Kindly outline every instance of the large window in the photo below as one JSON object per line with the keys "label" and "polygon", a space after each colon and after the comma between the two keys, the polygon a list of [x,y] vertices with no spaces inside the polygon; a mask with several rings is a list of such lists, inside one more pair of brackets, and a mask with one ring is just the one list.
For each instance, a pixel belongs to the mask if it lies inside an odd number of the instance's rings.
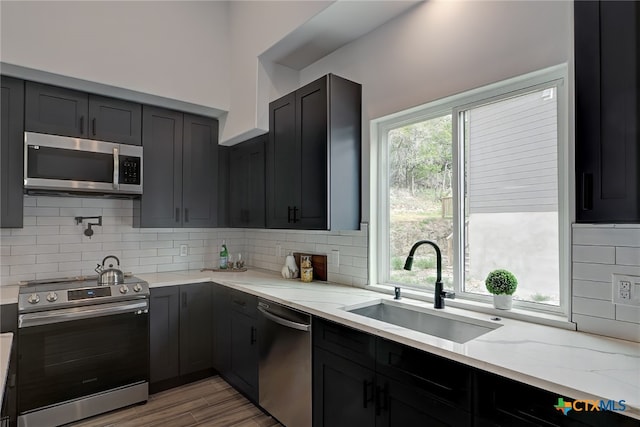
{"label": "large window", "polygon": [[455,290],[460,298],[489,301],[484,280],[491,270],[502,268],[514,273],[520,283],[514,298],[518,307],[555,311],[562,310],[566,296],[568,253],[567,173],[564,128],[559,125],[564,110],[562,69],[554,69],[505,82],[440,101],[378,121],[378,206],[384,211],[378,217],[376,262],[378,282],[432,290],[436,275],[436,253],[428,246],[419,247],[411,271],[404,270],[404,262],[413,243],[424,238],[436,242],[442,253],[442,276],[445,287]]}

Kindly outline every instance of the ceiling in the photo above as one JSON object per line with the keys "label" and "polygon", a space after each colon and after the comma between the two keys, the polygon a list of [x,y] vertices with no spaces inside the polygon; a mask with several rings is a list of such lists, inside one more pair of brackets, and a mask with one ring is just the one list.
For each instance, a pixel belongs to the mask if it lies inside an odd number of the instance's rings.
{"label": "ceiling", "polygon": [[259,57],[263,60],[280,64],[299,71],[304,68],[343,46],[357,39],[396,17],[423,1],[410,0],[370,1],[338,0],[286,36]]}

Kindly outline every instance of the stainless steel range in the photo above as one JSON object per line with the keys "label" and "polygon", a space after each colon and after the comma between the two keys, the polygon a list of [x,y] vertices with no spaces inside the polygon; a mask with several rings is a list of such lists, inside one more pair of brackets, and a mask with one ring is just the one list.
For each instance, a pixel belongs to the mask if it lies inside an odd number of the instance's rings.
{"label": "stainless steel range", "polygon": [[98,285],[97,276],[30,282],[20,288],[18,307],[18,425],[25,427],[57,426],[108,411],[147,400],[149,371],[149,285],[134,277],[127,277],[113,285]]}

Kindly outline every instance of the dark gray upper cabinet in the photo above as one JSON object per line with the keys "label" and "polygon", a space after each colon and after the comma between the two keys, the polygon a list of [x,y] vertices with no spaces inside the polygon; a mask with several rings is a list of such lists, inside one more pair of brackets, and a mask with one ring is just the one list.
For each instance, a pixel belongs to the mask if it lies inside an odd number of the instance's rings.
{"label": "dark gray upper cabinet", "polygon": [[86,93],[74,90],[32,82],[26,82],[25,101],[25,130],[29,131],[75,137],[95,139],[113,142],[137,145],[141,145],[141,115],[142,108],[140,104]]}
{"label": "dark gray upper cabinet", "polygon": [[229,164],[230,147],[219,145],[218,148],[218,200],[217,198],[218,206],[218,221],[217,223],[218,227],[230,227],[229,208],[229,181],[230,177]]}
{"label": "dark gray upper cabinet", "polygon": [[640,89],[639,85],[640,31],[640,3],[631,1],[575,1],[574,6],[575,40],[576,140],[576,218],[578,222],[640,222],[640,142],[638,130]]}
{"label": "dark gray upper cabinet", "polygon": [[267,228],[329,229],[339,230],[358,229],[360,220],[361,156],[361,85],[334,75],[329,74],[271,103],[269,110],[270,131],[266,154],[267,198]]}
{"label": "dark gray upper cabinet", "polygon": [[218,122],[213,119],[195,116],[161,108],[145,106],[143,110],[143,141],[144,151],[143,182],[144,188],[142,197],[134,202],[134,227],[217,227],[218,159]]}
{"label": "dark gray upper cabinet", "polygon": [[184,211],[183,227],[217,227],[218,170],[218,122],[213,119],[188,114],[184,114],[183,164],[182,206]]}
{"label": "dark gray upper cabinet", "polygon": [[23,183],[24,151],[23,141],[24,121],[24,81],[2,76],[1,83],[1,104],[0,111],[1,115],[0,130],[0,228],[21,228],[23,224]]}
{"label": "dark gray upper cabinet", "polygon": [[235,227],[265,228],[265,146],[268,138],[267,133],[236,145],[230,147],[229,160],[229,204],[230,226]]}
{"label": "dark gray upper cabinet", "polygon": [[88,127],[89,138],[107,141],[116,142],[134,145],[141,145],[141,134],[142,128],[141,123],[142,109],[141,105],[117,99],[103,97],[94,95],[89,95],[89,129]]}

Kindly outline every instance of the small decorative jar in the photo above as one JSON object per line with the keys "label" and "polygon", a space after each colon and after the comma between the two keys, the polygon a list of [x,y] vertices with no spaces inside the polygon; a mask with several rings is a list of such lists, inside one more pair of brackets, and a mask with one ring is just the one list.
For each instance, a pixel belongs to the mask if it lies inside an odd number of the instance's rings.
{"label": "small decorative jar", "polygon": [[301,282],[311,282],[313,279],[313,269],[311,261],[311,256],[307,255],[301,255],[300,260],[300,264]]}

